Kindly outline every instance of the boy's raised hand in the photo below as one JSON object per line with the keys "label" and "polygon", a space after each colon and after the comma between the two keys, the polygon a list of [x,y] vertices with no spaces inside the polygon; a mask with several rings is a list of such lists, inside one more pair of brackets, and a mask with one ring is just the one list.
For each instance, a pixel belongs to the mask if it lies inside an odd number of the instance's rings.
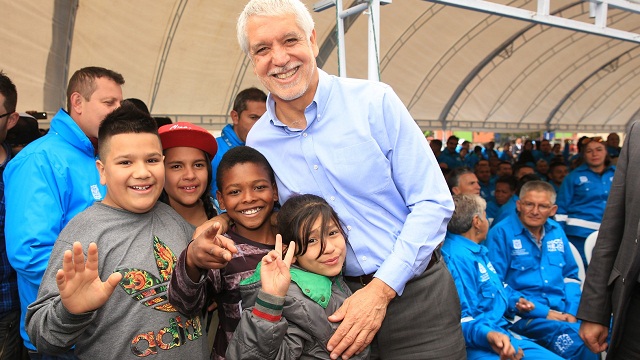
{"label": "boy's raised hand", "polygon": [[197,228],[195,233],[193,241],[189,244],[186,259],[187,270],[191,278],[192,273],[197,274],[198,269],[219,269],[225,267],[228,262],[232,259],[234,253],[238,252],[233,241],[225,236],[221,235],[221,223],[209,221]]}
{"label": "boy's raised hand", "polygon": [[122,274],[117,272],[110,275],[106,282],[102,282],[99,276],[98,269],[98,254],[97,245],[93,242],[89,244],[87,255],[87,261],[85,261],[81,243],[75,242],[73,245],[73,251],[68,250],[64,252],[63,261],[63,268],[57,271],[56,280],[62,303],[67,310],[73,314],[80,314],[100,308],[109,298],[122,278]]}
{"label": "boy's raised hand", "polygon": [[282,257],[282,238],[280,234],[276,234],[276,239],[275,250],[273,250],[263,257],[261,264],[261,277],[262,289],[265,293],[282,297],[286,295],[290,284],[291,278],[289,270],[292,263],[295,250],[295,243],[292,241],[287,249],[284,259]]}

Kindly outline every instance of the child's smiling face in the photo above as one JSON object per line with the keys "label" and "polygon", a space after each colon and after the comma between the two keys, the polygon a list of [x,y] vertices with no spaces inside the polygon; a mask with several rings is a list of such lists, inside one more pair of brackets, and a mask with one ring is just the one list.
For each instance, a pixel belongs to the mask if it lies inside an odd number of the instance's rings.
{"label": "child's smiling face", "polygon": [[102,184],[107,186],[107,194],[103,201],[104,204],[136,213],[144,213],[152,209],[159,197],[163,189],[165,176],[162,149],[158,135],[150,133],[125,133],[112,136],[106,144],[107,149],[104,158],[97,161],[98,168]]}
{"label": "child's smiling face", "polygon": [[236,226],[236,231],[239,235],[252,238],[249,233],[265,226],[271,226],[270,219],[274,204],[278,200],[278,196],[275,184],[271,182],[269,172],[261,165],[250,162],[236,164],[222,173],[221,189],[217,191],[218,200],[221,208],[225,210]]}
{"label": "child's smiling face", "polygon": [[341,271],[346,255],[346,244],[345,239],[339,227],[332,218],[329,222],[329,225],[324,234],[324,239],[326,243],[324,250],[321,255],[322,222],[322,218],[318,217],[314,222],[311,233],[309,235],[307,248],[305,253],[296,257],[296,263],[301,267],[308,271],[330,277],[338,275]]}
{"label": "child's smiling face", "polygon": [[206,191],[206,187],[209,183],[209,170],[208,161],[205,154],[202,150],[192,147],[176,147],[165,150],[165,190],[172,203],[177,203],[185,207],[193,206],[198,203],[202,195]]}

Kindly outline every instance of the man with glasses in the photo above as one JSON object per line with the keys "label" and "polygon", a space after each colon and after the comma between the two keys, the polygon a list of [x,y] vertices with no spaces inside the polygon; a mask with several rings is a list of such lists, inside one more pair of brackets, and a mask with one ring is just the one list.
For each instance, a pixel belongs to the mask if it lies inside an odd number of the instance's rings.
{"label": "man with glasses", "polygon": [[485,244],[489,250],[488,256],[502,281],[521,293],[536,306],[525,318],[517,319],[510,330],[535,340],[539,344],[565,358],[578,359],[598,359],[598,355],[589,351],[579,336],[579,324],[575,318],[581,295],[577,264],[572,254],[568,240],[561,226],[549,217],[554,215],[557,209],[555,204],[556,194],[552,186],[546,182],[536,180],[525,183],[520,190],[520,196],[516,203],[517,212],[497,224],[489,231]]}
{"label": "man with glasses", "polygon": [[10,78],[0,70],[0,359],[20,359],[22,349],[19,330],[20,308],[16,275],[8,260],[5,247],[4,226],[5,209],[4,202],[4,183],[2,175],[7,164],[12,157],[11,148],[5,141],[7,133],[18,121],[19,115],[16,111],[17,99],[17,90]]}
{"label": "man with glasses", "polygon": [[120,106],[124,79],[119,73],[99,67],[87,67],[76,71],[70,80],[67,89],[67,110],[60,109],[52,119],[49,133],[28,145],[8,165],[4,174],[6,186],[6,224],[5,228],[7,256],[17,274],[21,306],[20,330],[25,346],[29,349],[31,359],[66,359],[75,358],[72,352],[55,356],[37,353],[25,330],[25,317],[28,305],[36,300],[39,286],[47,266],[54,243],[64,226],[77,214],[95,202],[101,200],[106,193],[106,189],[101,183],[95,163],[96,153],[93,143],[97,141],[99,125],[108,113]]}

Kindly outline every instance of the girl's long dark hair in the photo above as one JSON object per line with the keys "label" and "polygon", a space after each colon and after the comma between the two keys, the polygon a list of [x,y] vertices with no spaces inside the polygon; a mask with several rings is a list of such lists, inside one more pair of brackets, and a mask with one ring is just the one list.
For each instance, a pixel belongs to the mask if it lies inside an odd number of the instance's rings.
{"label": "girl's long dark hair", "polygon": [[329,204],[321,197],[310,194],[296,195],[288,199],[282,206],[277,215],[277,223],[278,233],[283,237],[283,244],[287,244],[291,241],[295,241],[296,247],[295,256],[299,256],[306,253],[310,234],[317,219],[321,217],[321,236],[320,234],[321,249],[318,258],[323,254],[326,244],[326,237],[330,221],[333,220],[346,240],[347,236],[343,229],[342,223],[337,214]]}

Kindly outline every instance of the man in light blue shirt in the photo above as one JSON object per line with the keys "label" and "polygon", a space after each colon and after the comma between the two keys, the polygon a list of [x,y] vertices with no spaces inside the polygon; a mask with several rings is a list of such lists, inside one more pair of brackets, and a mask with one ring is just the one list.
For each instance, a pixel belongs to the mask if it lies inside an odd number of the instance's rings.
{"label": "man in light blue shirt", "polygon": [[267,100],[267,111],[249,133],[246,143],[264,153],[274,169],[281,202],[298,193],[311,193],[324,197],[341,216],[349,239],[344,275],[352,289],[358,289],[329,320],[342,323],[327,344],[333,358],[354,355],[371,343],[373,358],[401,358],[410,354],[421,359],[465,359],[464,340],[461,333],[459,301],[453,281],[436,249],[444,239],[447,222],[453,210],[452,200],[441,172],[426,139],[402,102],[388,85],[375,82],[331,76],[318,68],[315,61],[318,51],[313,21],[304,4],[297,0],[286,0],[277,3],[255,0],[248,3],[238,21],[238,36],[241,47],[251,59],[255,73],[270,93]]}

